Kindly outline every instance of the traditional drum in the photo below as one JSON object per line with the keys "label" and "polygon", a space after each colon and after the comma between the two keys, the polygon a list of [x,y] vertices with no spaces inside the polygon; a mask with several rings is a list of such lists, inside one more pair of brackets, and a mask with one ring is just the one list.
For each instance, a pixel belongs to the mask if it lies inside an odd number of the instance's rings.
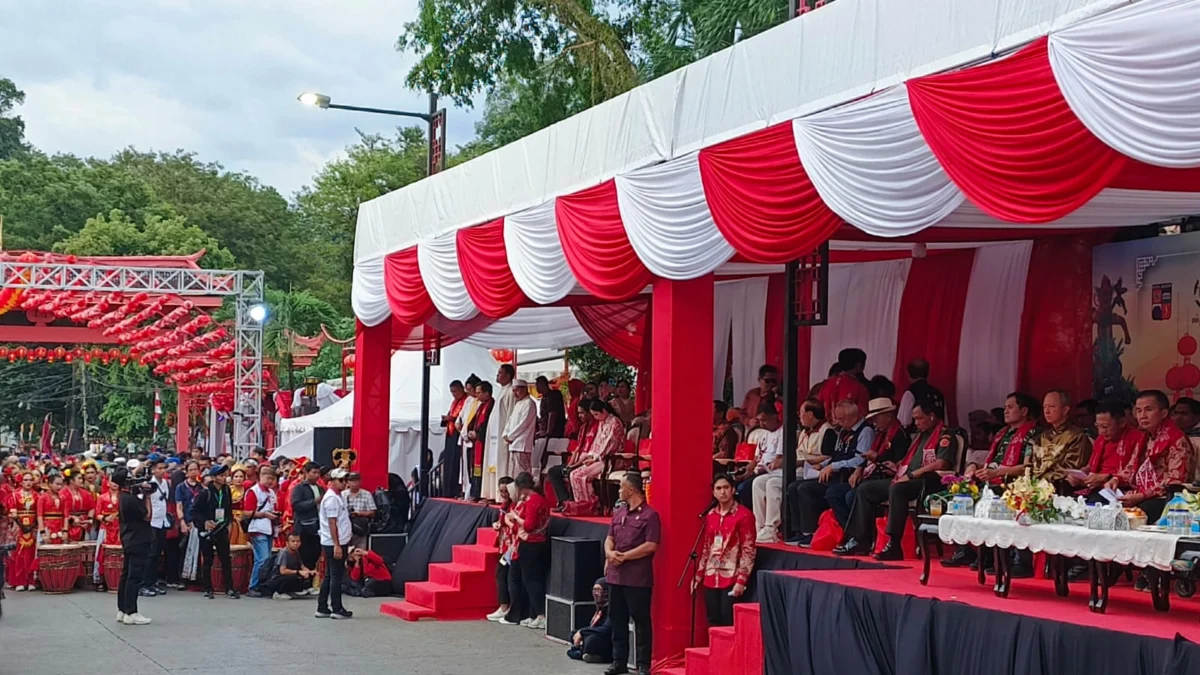
{"label": "traditional drum", "polygon": [[93,573],[96,553],[95,541],[82,543],[82,553],[80,574],[76,586],[85,590],[91,590],[95,586],[93,577]]}
{"label": "traditional drum", "polygon": [[80,573],[83,552],[81,545],[69,544],[62,544],[54,545],[49,544],[38,547],[38,570],[43,592],[49,594],[62,594],[71,592]]}
{"label": "traditional drum", "polygon": [[122,571],[124,559],[123,550],[120,545],[104,545],[103,564],[103,575],[108,592],[113,593],[118,592]]}
{"label": "traditional drum", "polygon": [[[231,571],[235,590],[242,593],[247,592],[253,561],[251,547],[247,545],[230,545],[230,555],[232,567]],[[224,582],[223,565],[219,557],[214,556],[211,576],[214,591],[219,593],[227,591]]]}

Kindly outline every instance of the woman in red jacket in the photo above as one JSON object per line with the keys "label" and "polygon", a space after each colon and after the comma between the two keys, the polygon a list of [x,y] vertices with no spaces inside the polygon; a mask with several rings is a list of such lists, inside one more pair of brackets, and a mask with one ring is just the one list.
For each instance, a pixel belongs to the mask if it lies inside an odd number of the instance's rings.
{"label": "woman in red jacket", "polygon": [[367,598],[378,596],[388,596],[393,594],[393,590],[391,573],[383,559],[375,552],[359,547],[349,546],[348,551],[348,558],[347,567],[349,578],[361,588],[362,597]]}

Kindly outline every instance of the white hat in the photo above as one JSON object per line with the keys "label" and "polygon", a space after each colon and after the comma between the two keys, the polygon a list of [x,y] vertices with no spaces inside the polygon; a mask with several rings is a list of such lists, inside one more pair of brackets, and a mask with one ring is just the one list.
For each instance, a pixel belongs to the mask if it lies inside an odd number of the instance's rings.
{"label": "white hat", "polygon": [[115,463],[119,465],[125,465],[127,461],[125,457],[116,457],[114,460]]}
{"label": "white hat", "polygon": [[522,379],[517,379],[513,381],[512,385],[514,388],[519,387],[523,387],[528,388],[528,382]]}
{"label": "white hat", "polygon": [[869,419],[882,413],[889,412],[897,410],[897,406],[893,403],[891,399],[886,397],[881,397],[869,400],[868,411],[865,417]]}
{"label": "white hat", "polygon": [[136,469],[141,466],[141,462],[136,459],[131,459],[126,462],[126,468],[132,471]]}
{"label": "white hat", "polygon": [[345,479],[349,472],[345,468],[335,468],[329,472],[329,477],[331,479],[340,480]]}

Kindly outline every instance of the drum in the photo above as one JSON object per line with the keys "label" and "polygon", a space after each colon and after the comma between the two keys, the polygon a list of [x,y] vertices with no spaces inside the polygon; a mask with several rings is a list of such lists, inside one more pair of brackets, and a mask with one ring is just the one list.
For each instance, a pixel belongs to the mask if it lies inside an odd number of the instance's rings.
{"label": "drum", "polygon": [[249,582],[253,566],[253,557],[251,545],[246,544],[231,545],[232,578],[236,590],[241,593],[246,593],[249,588]]}
{"label": "drum", "polygon": [[94,588],[94,583],[93,574],[96,552],[96,546],[94,541],[81,543],[82,549],[81,568],[76,587],[86,590],[90,590]]}
{"label": "drum", "polygon": [[123,565],[123,548],[119,545],[103,545],[103,573],[104,579],[108,592],[113,593],[117,593],[119,588]]}
{"label": "drum", "polygon": [[71,544],[63,544],[53,545],[47,544],[38,548],[38,570],[43,592],[47,594],[64,594],[72,591],[80,573],[83,551],[81,545]]}

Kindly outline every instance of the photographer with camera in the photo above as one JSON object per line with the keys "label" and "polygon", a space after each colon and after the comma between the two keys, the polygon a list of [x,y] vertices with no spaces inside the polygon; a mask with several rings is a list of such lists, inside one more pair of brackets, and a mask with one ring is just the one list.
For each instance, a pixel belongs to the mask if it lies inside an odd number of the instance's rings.
{"label": "photographer with camera", "polygon": [[235,588],[232,577],[232,563],[230,553],[229,529],[233,521],[232,494],[226,482],[229,467],[223,464],[216,464],[207,473],[212,482],[196,496],[192,509],[193,526],[199,531],[202,581],[205,588],[204,598],[213,599],[212,567],[215,555],[220,557],[224,582],[229,599],[236,599],[240,597]]}
{"label": "photographer with camera", "polygon": [[120,488],[119,507],[120,536],[123,555],[123,565],[118,591],[118,621],[126,625],[148,625],[152,620],[138,613],[138,597],[145,576],[154,534],[150,525],[151,513],[150,497],[153,487],[147,483],[134,481],[125,468],[117,468],[110,479]]}

